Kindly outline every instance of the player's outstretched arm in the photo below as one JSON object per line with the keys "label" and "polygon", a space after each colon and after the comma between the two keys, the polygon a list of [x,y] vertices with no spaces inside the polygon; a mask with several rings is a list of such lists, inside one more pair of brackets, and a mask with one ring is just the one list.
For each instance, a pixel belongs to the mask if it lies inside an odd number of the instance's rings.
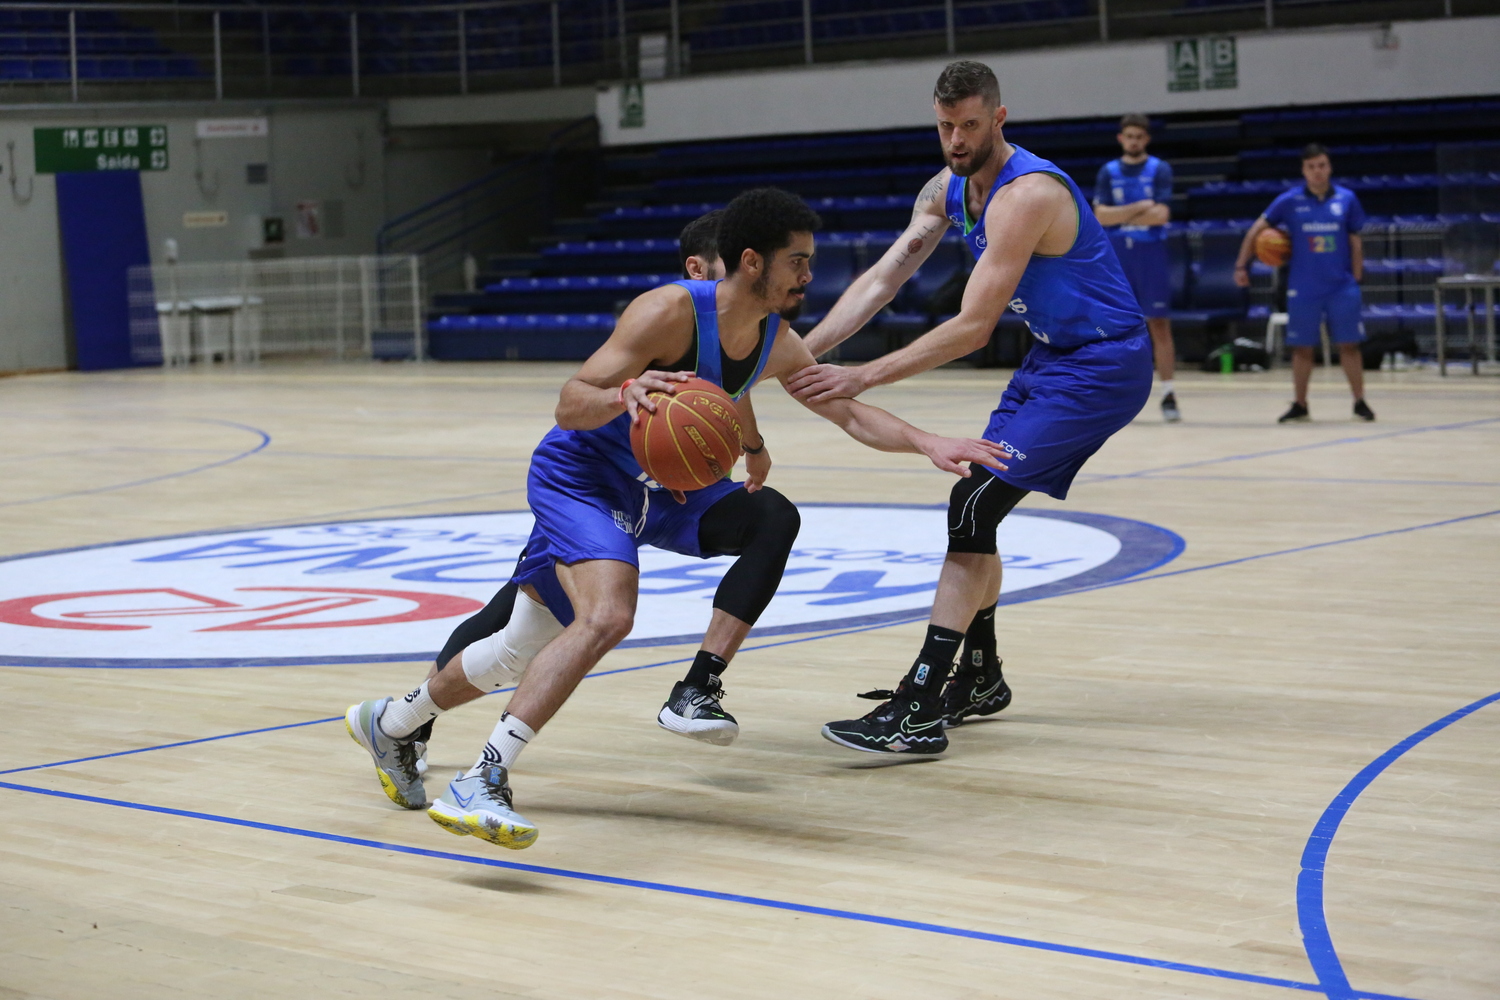
{"label": "player's outstretched arm", "polygon": [[[809,409],[834,423],[856,440],[875,450],[924,454],[940,469],[967,478],[971,473],[962,463],[974,461],[1003,471],[1007,467],[998,460],[1007,453],[1000,444],[977,439],[946,438],[921,430],[882,409],[845,398],[835,398],[820,402],[803,402]],[[805,344],[795,338],[778,339],[767,373],[778,377],[786,387],[791,375],[811,364],[813,359]]]}
{"label": "player's outstretched arm", "polygon": [[823,320],[804,338],[815,358],[841,343],[860,329],[882,308],[892,300],[899,289],[931,255],[950,223],[943,208],[949,171],[945,168],[929,181],[916,200],[909,226],[876,263],[853,281]]}
{"label": "player's outstretched arm", "polygon": [[[672,373],[649,370],[654,363],[681,357],[688,349],[695,323],[690,294],[679,286],[667,286],[647,292],[633,301],[621,315],[611,336],[564,386],[554,416],[559,427],[570,430],[589,430],[602,426],[626,410],[634,415],[640,406],[655,413],[654,405],[645,398],[652,391],[674,391],[675,384],[691,377],[691,372]],[[633,380],[628,388],[620,389],[627,380]]]}
{"label": "player's outstretched arm", "polygon": [[985,217],[988,244],[968,280],[959,314],[920,337],[910,345],[857,368],[821,364],[799,372],[787,383],[795,396],[802,402],[818,402],[841,396],[851,398],[873,386],[892,383],[972,353],[985,346],[1037,248],[1052,229],[1068,231],[1063,250],[1076,237],[1077,217],[1069,188],[1042,174],[1031,174],[1009,184],[994,197]]}

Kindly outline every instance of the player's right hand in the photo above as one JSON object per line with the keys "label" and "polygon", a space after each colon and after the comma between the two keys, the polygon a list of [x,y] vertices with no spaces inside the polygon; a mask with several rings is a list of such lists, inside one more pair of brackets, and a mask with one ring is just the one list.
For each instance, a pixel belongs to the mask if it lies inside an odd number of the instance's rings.
{"label": "player's right hand", "polygon": [[649,395],[656,392],[675,393],[678,384],[693,378],[694,374],[690,372],[676,372],[646,371],[628,383],[621,391],[621,398],[633,424],[637,421],[641,410],[654,414],[656,410],[655,404],[648,399]]}
{"label": "player's right hand", "polygon": [[1233,277],[1234,282],[1238,287],[1247,288],[1251,286],[1251,280],[1248,265],[1235,266]]}
{"label": "player's right hand", "polygon": [[937,468],[966,478],[971,476],[971,470],[961,463],[973,463],[1004,471],[1009,468],[998,459],[1008,456],[1008,451],[1001,444],[981,439],[965,439],[930,436],[921,443],[921,449]]}

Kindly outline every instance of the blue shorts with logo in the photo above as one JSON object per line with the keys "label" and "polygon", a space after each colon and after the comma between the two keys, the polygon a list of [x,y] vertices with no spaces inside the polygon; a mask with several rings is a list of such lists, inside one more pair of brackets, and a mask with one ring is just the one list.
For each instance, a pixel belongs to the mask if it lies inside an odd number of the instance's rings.
{"label": "blue shorts with logo", "polygon": [[1320,327],[1325,318],[1331,340],[1335,343],[1357,343],[1366,339],[1361,316],[1362,302],[1360,286],[1351,280],[1331,291],[1311,295],[1299,289],[1289,289],[1287,301],[1288,321],[1286,331],[1286,345],[1293,347],[1315,347],[1321,343]]}
{"label": "blue shorts with logo", "polygon": [[699,546],[699,522],[710,507],[743,485],[727,479],[687,494],[687,504],[678,504],[667,490],[653,489],[632,478],[607,459],[587,449],[555,440],[549,433],[533,454],[528,475],[528,502],[536,521],[512,579],[517,584],[532,584],[556,618],[566,626],[574,620],[572,604],[556,577],[555,563],[571,564],[592,559],[610,559],[638,566],[637,548],[645,544],[702,559],[717,553],[701,553]]}
{"label": "blue shorts with logo", "polygon": [[1001,459],[1009,471],[994,473],[1004,481],[1024,489],[1042,492],[1062,501],[1076,474],[1109,437],[1132,421],[1150,398],[1153,369],[1152,343],[1144,330],[1128,339],[1103,341],[1065,350],[1034,342],[1020,368],[1015,371],[982,437],[1003,445],[1011,457]]}
{"label": "blue shorts with logo", "polygon": [[1139,241],[1129,234],[1110,231],[1110,240],[1143,314],[1149,318],[1166,317],[1170,312],[1171,289],[1170,266],[1166,242],[1159,240]]}

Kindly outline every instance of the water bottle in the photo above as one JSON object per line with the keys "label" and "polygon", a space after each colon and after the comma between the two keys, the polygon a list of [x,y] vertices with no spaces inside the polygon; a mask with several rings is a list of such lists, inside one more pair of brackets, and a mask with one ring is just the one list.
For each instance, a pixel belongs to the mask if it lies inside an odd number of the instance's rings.
{"label": "water bottle", "polygon": [[1220,372],[1223,374],[1230,374],[1234,372],[1235,368],[1235,362],[1232,345],[1224,345],[1220,358]]}

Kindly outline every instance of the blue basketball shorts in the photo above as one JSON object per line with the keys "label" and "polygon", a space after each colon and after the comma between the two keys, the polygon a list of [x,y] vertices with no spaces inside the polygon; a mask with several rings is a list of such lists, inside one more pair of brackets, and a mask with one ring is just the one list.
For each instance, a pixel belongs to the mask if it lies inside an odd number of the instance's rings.
{"label": "blue basketball shorts", "polygon": [[1132,421],[1150,398],[1153,369],[1152,345],[1144,330],[1129,339],[1104,341],[1064,350],[1033,342],[1021,367],[1015,371],[982,437],[1002,445],[1010,456],[1001,460],[1009,470],[994,472],[999,479],[1018,487],[1065,499],[1074,476],[1109,437]]}
{"label": "blue basketball shorts", "polygon": [[1326,318],[1331,341],[1341,344],[1361,342],[1366,339],[1361,315],[1362,301],[1360,286],[1352,281],[1331,291],[1312,295],[1297,289],[1289,289],[1287,298],[1288,320],[1286,331],[1286,345],[1293,347],[1315,347],[1321,343],[1320,328]]}
{"label": "blue basketball shorts", "polygon": [[1166,317],[1170,312],[1171,289],[1170,267],[1166,242],[1159,240],[1140,241],[1128,235],[1123,236],[1116,233],[1111,235],[1111,241],[1124,272],[1144,315],[1149,318]]}
{"label": "blue basketball shorts", "polygon": [[726,479],[686,494],[687,504],[678,504],[667,490],[653,489],[627,475],[600,455],[545,439],[532,455],[528,476],[528,503],[536,520],[512,581],[533,586],[560,623],[570,625],[574,617],[572,605],[556,576],[555,563],[568,565],[587,560],[608,559],[638,566],[637,548],[647,544],[693,557],[707,558],[699,547],[699,524],[702,517],[716,502],[743,485]]}

